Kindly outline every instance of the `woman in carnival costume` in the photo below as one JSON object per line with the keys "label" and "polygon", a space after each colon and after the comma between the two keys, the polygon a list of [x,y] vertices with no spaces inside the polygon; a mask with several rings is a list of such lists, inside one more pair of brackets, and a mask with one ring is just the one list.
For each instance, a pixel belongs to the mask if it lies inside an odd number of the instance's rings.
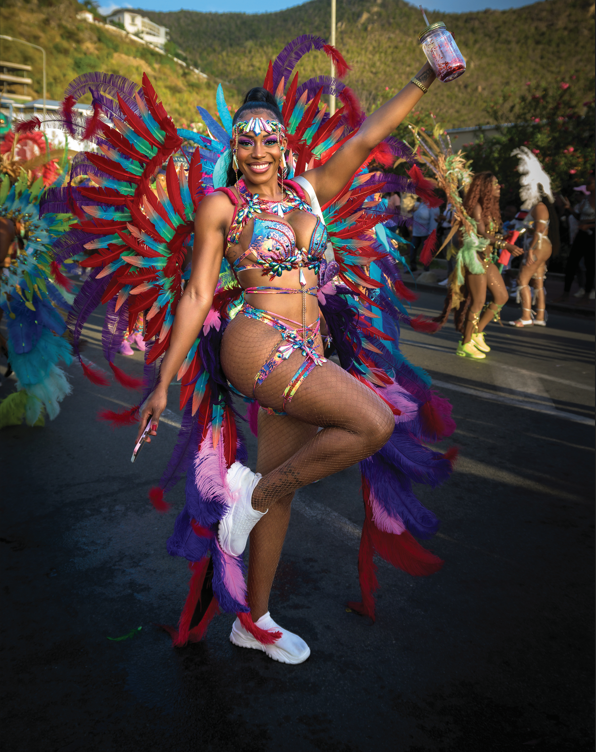
{"label": "woman in carnival costume", "polygon": [[[457,355],[477,359],[484,359],[490,348],[485,340],[484,330],[490,321],[501,322],[501,310],[508,299],[508,292],[497,265],[501,249],[506,249],[514,255],[521,255],[522,249],[505,241],[499,231],[502,225],[499,205],[500,187],[497,177],[489,172],[475,174],[464,197],[464,208],[476,223],[476,230],[479,236],[488,242],[467,269],[466,284],[471,299],[463,331],[463,336],[457,348]],[[485,303],[488,290],[492,298],[491,303]],[[481,271],[476,261],[483,267]]]}
{"label": "woman in carnival costume", "polygon": [[[517,156],[519,160],[518,170],[520,174],[522,209],[529,212],[524,221],[525,227],[534,233],[530,244],[525,252],[518,278],[517,302],[521,303],[522,313],[521,318],[507,323],[517,328],[535,325],[546,327],[546,292],[544,286],[548,259],[559,250],[559,224],[549,177],[536,157],[526,146],[512,151],[512,156]],[[534,303],[536,307],[535,313],[531,308]]]}
{"label": "woman in carnival costume", "polygon": [[[29,425],[43,425],[45,412],[51,420],[59,414],[61,401],[71,392],[71,387],[60,364],[69,365],[72,360],[72,349],[66,335],[65,315],[74,299],[68,292],[70,284],[53,259],[52,243],[69,228],[72,218],[68,213],[57,214],[40,212],[40,202],[51,193],[52,185],[44,186],[42,177],[37,178],[19,161],[5,159],[3,165],[6,172],[0,184],[0,245],[6,254],[0,274],[0,316],[4,317],[9,337],[2,347],[8,362],[7,372],[14,372],[17,379],[17,390],[0,402],[0,427],[25,423]],[[52,187],[59,187],[64,179],[68,165],[66,154],[62,154],[64,165]]]}
{"label": "woman in carnival costume", "polygon": [[[484,340],[484,329],[491,319],[500,320],[500,311],[507,299],[508,294],[496,264],[497,252],[504,248],[519,256],[522,250],[504,241],[503,236],[497,233],[501,223],[499,205],[500,188],[496,177],[488,172],[473,175],[462,151],[453,154],[450,138],[437,124],[435,131],[437,138],[433,139],[420,129],[412,127],[421,160],[432,171],[439,187],[445,192],[448,203],[454,208],[451,229],[437,254],[458,235],[460,240],[454,269],[449,278],[449,286],[442,314],[434,320],[442,327],[453,309],[456,328],[463,334],[457,349],[457,355],[480,360],[491,350]],[[429,247],[424,251],[426,264],[432,260],[433,249]],[[485,306],[487,287],[491,290],[493,301]]]}
{"label": "woman in carnival costume", "polygon": [[[202,639],[211,619],[220,610],[237,615],[230,638],[236,645],[259,649],[283,663],[301,663],[311,651],[301,638],[278,626],[269,615],[269,596],[288,525],[293,493],[306,485],[360,462],[366,511],[359,560],[362,601],[350,606],[374,619],[375,552],[414,576],[436,572],[443,563],[413,538],[433,536],[439,521],[413,496],[412,481],[435,486],[451,474],[454,452],[436,453],[427,446],[454,431],[450,405],[430,390],[430,378],[405,360],[398,347],[400,322],[431,332],[437,325],[409,316],[400,298],[412,299],[398,276],[393,245],[377,227],[390,217],[375,211],[374,193],[415,189],[410,180],[368,170],[372,161],[391,164],[399,157],[414,161],[408,148],[388,137],[428,89],[435,76],[426,64],[395,98],[365,120],[351,91],[339,80],[321,76],[299,85],[295,65],[308,50],[325,50],[342,76],[348,69],[339,52],[317,37],[303,36],[290,43],[270,65],[262,88],[252,89],[232,120],[220,89],[217,97],[221,123],[199,107],[211,136],[176,130],[145,75],[141,89],[121,78],[92,73],[70,84],[63,110],[64,125],[73,133],[88,126],[75,118],[71,105],[90,90],[95,110],[102,113],[95,138],[101,153],[83,155],[73,170],[90,175],[95,185],[64,192],[81,221],[58,245],[60,260],[85,249],[94,251],[82,264],[93,270],[74,304],[74,349],[85,321],[102,299],[109,306],[103,333],[104,351],[118,381],[127,381],[112,362],[125,331],[143,310],[147,314],[144,394],[141,402],[125,412],[103,415],[117,425],[150,421],[153,437],[167,401],[168,386],[177,373],[181,381],[182,426],[175,452],[158,487],[149,492],[155,506],[165,512],[164,494],[186,473],[186,506],[177,518],[167,551],[191,562],[190,591],[177,628],[167,627],[177,646]],[[248,402],[249,425],[258,435],[257,474],[242,464],[247,455],[236,422],[235,395]],[[343,106],[330,118],[319,100],[326,93],[339,96]],[[324,357],[323,342],[332,339],[341,367]],[[250,535],[247,594],[242,555]],[[164,164],[167,190],[151,181]],[[190,268],[184,264],[190,242],[195,244]]]}

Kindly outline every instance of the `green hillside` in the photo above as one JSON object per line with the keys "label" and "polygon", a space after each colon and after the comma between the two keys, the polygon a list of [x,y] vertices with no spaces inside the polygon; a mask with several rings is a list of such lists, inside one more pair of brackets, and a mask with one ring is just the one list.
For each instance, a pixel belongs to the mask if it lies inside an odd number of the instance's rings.
{"label": "green hillside", "polygon": [[[514,92],[523,90],[526,81],[543,81],[554,86],[576,74],[577,91],[587,98],[593,95],[594,56],[594,4],[587,0],[545,0],[519,9],[455,14],[431,13],[431,21],[443,20],[454,35],[469,65],[464,77],[448,85],[437,84],[425,102],[448,128],[475,125],[486,118],[483,105],[506,86]],[[157,13],[144,10],[140,12],[170,29],[172,40],[204,70],[236,87],[240,94],[262,81],[268,60],[296,35],[310,33],[329,37],[329,0],[312,0],[302,5],[279,12],[254,15],[202,13],[187,11]],[[354,69],[346,81],[352,85],[369,111],[390,92],[401,87],[423,62],[423,54],[417,44],[417,36],[424,28],[419,9],[401,0],[337,0],[337,45]],[[304,75],[328,73],[326,58],[319,52],[310,56],[300,67]]]}
{"label": "green hillside", "polygon": [[[3,34],[28,41],[45,48],[47,56],[47,90],[49,99],[61,100],[66,85],[79,74],[96,70],[120,74],[140,83],[143,72],[147,73],[169,112],[180,126],[200,119],[195,107],[199,104],[214,112],[217,83],[205,79],[179,65],[170,58],[101,26],[76,19],[76,14],[85,8],[74,0],[3,0],[0,9],[0,27]],[[0,39],[0,59],[33,67],[33,87],[28,93],[37,99],[43,96],[41,54],[25,45]],[[236,93],[226,92],[232,103],[236,103]]]}

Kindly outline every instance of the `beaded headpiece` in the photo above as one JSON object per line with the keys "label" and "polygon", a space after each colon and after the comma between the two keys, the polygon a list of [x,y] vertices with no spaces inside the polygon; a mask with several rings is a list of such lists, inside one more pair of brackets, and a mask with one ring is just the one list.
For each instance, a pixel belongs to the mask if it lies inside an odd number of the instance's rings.
{"label": "beaded headpiece", "polygon": [[251,132],[258,136],[263,132],[267,134],[277,133],[283,136],[286,136],[286,130],[284,125],[277,120],[271,120],[258,117],[251,117],[250,119],[238,121],[233,127],[233,135],[237,138],[239,135]]}

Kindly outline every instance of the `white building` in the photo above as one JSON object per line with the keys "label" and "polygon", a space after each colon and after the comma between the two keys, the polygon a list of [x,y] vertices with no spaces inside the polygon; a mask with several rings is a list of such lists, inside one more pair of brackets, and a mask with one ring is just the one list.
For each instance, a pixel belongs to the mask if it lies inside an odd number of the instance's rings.
{"label": "white building", "polygon": [[169,38],[169,29],[159,25],[136,13],[125,10],[119,10],[112,14],[107,19],[108,23],[120,23],[128,33],[138,35],[146,42],[156,46],[163,50]]}

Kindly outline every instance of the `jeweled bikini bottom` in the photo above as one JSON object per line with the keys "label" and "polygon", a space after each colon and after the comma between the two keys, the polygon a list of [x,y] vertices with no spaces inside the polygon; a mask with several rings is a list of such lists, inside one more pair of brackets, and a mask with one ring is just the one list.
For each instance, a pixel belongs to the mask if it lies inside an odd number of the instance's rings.
{"label": "jeweled bikini bottom", "polygon": [[282,410],[278,411],[271,408],[262,408],[271,414],[284,415],[286,406],[292,399],[300,386],[316,366],[322,366],[327,360],[316,351],[316,339],[320,332],[320,318],[310,325],[304,326],[298,322],[262,309],[255,308],[249,304],[245,304],[239,313],[243,314],[247,317],[260,321],[276,329],[282,336],[282,342],[276,346],[265,363],[256,375],[253,384],[253,397],[257,399],[256,390],[275,369],[291,356],[294,351],[301,351],[304,360],[288,384],[283,394]]}

